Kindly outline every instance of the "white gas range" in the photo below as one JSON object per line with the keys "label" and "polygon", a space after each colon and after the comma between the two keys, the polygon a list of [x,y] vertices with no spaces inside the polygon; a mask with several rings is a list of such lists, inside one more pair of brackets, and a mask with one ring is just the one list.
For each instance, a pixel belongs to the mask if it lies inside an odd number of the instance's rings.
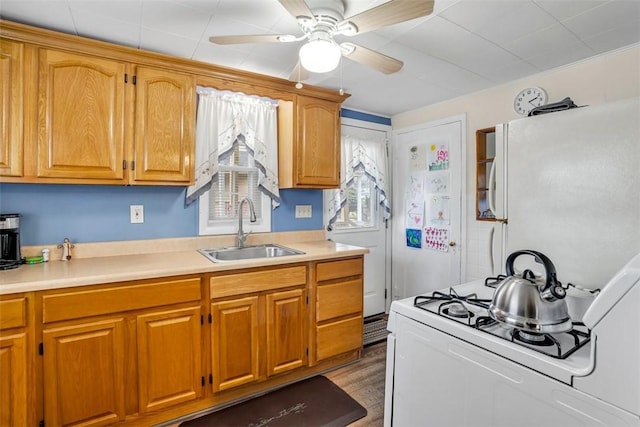
{"label": "white gas range", "polygon": [[393,302],[389,313],[385,405],[385,426],[411,427],[430,426],[640,426],[640,253],[605,285],[578,322],[573,312],[574,328],[568,333],[537,335],[522,334],[492,320],[486,309],[496,290],[482,281],[475,281],[432,293]]}

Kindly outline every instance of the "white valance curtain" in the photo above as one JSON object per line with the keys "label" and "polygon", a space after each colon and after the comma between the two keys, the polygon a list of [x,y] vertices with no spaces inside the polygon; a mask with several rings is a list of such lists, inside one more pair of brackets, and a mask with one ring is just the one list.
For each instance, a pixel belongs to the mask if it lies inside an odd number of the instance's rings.
{"label": "white valance curtain", "polygon": [[232,153],[235,144],[243,142],[254,158],[254,162],[259,171],[258,185],[260,190],[270,198],[275,209],[280,203],[278,184],[277,111],[277,101],[238,93],[216,90],[211,88],[197,87],[198,98],[195,159],[195,184],[186,190],[186,205],[190,204],[211,187],[212,180],[218,172],[219,161]]}
{"label": "white valance curtain", "polygon": [[391,215],[390,201],[388,197],[389,192],[388,183],[388,173],[386,149],[386,135],[382,132],[366,130],[353,127],[342,127],[341,151],[342,150],[341,158],[344,171],[339,189],[333,190],[328,207],[330,225],[334,223],[346,203],[346,191],[348,186],[357,174],[363,173],[367,178],[373,182],[378,199],[378,204],[382,211],[383,218],[388,219]]}

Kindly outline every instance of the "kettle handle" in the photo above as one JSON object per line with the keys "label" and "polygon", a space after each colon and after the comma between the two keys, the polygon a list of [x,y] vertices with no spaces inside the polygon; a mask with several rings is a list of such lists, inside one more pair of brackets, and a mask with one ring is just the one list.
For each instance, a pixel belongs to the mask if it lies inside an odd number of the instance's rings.
{"label": "kettle handle", "polygon": [[520,250],[510,254],[506,261],[506,272],[507,276],[512,276],[515,274],[514,267],[514,262],[517,257],[525,254],[532,255],[538,263],[540,263],[544,266],[546,274],[546,281],[543,290],[545,290],[553,285],[557,283],[556,271],[554,266],[550,259],[542,253],[532,250]]}

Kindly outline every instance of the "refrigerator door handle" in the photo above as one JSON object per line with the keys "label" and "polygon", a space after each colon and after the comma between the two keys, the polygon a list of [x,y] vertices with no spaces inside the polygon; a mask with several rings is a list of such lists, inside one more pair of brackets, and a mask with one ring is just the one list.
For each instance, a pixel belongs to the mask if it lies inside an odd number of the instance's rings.
{"label": "refrigerator door handle", "polygon": [[495,158],[491,165],[489,177],[488,188],[488,199],[489,209],[497,219],[497,214],[495,204],[495,194],[496,178],[495,174],[496,164],[496,160]]}
{"label": "refrigerator door handle", "polygon": [[491,228],[489,235],[489,249],[488,254],[489,252],[489,258],[491,273],[493,275],[495,275],[494,266],[494,256],[493,252],[494,244],[495,230],[495,226],[494,224]]}

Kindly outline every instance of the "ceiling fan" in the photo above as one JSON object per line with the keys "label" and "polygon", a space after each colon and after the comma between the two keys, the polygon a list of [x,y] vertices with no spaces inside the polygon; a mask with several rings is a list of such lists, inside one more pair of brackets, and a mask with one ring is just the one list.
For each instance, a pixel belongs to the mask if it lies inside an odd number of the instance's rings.
{"label": "ceiling fan", "polygon": [[301,36],[289,35],[253,35],[213,36],[208,39],[215,44],[265,43],[278,42],[288,43],[306,40],[299,51],[299,62],[288,79],[295,81],[305,80],[308,76],[308,72],[322,73],[331,71],[337,67],[342,56],[371,67],[385,74],[389,74],[399,71],[404,62],[351,42],[337,43],[334,38],[339,35],[349,37],[367,32],[427,15],[433,11],[433,0],[392,0],[347,18],[344,17],[345,6],[342,0],[277,0],[297,20],[298,26],[303,33]]}

